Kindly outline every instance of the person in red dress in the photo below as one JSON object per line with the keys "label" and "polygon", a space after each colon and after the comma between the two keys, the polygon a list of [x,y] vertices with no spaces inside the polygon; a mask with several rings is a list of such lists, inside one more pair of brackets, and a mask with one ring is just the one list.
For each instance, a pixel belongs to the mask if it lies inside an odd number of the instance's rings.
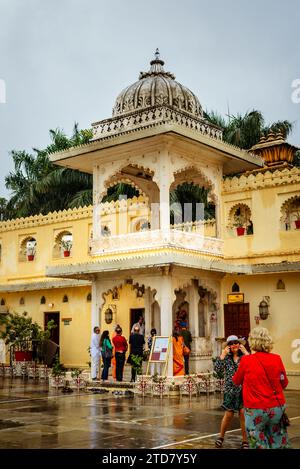
{"label": "person in red dress", "polygon": [[285,369],[280,356],[271,352],[273,345],[273,341],[267,329],[258,326],[251,331],[248,339],[251,350],[251,355],[243,356],[237,370],[233,377],[233,381],[235,385],[242,385],[242,389],[246,429],[250,449],[266,449],[289,448],[289,442],[286,428],[282,419],[282,416],[285,410],[285,401],[283,390],[287,386],[288,382]]}

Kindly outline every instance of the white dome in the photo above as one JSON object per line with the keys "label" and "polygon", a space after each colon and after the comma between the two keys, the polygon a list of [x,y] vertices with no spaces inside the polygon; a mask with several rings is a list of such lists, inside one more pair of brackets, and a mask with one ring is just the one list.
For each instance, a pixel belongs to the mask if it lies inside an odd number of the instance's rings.
{"label": "white dome", "polygon": [[175,81],[175,76],[169,72],[165,72],[163,68],[164,62],[159,57],[159,52],[157,48],[155,55],[155,59],[150,62],[151,67],[149,71],[140,73],[139,80],[126,88],[120,93],[116,100],[113,110],[113,117],[120,116],[131,112],[138,111],[157,106],[168,106],[175,110],[184,112],[196,118],[203,118],[203,113],[202,108],[198,99],[190,90],[179,83]]}

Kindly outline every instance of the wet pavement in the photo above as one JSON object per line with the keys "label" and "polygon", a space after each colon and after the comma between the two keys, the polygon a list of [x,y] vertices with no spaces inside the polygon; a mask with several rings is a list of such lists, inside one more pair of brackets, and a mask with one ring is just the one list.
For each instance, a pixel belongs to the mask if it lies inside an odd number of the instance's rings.
{"label": "wet pavement", "polygon": [[[111,393],[97,394],[75,391],[71,394],[63,394],[60,390],[48,389],[48,384],[19,378],[0,378],[0,448],[14,449],[43,448],[53,449],[70,448],[94,448],[111,449],[144,448],[189,449],[214,448],[214,441],[218,433],[223,412],[220,406],[222,397],[218,394],[194,398],[170,398],[118,396]],[[289,415],[292,424],[288,429],[293,448],[300,448],[300,391],[288,391],[286,395]],[[224,448],[239,448],[241,443],[238,418],[235,418],[231,430],[226,436]]]}

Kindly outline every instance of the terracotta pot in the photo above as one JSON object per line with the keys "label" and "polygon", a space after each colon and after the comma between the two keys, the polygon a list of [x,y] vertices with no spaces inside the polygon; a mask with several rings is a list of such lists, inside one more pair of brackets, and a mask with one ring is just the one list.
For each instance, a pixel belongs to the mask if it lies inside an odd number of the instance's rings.
{"label": "terracotta pot", "polygon": [[245,233],[245,227],[238,227],[236,228],[237,232],[238,237],[239,236],[243,236]]}
{"label": "terracotta pot", "polygon": [[70,255],[70,251],[66,250],[64,252],[64,257],[69,257]]}
{"label": "terracotta pot", "polygon": [[30,351],[16,351],[15,354],[15,360],[18,361],[32,361],[32,352]]}
{"label": "terracotta pot", "polygon": [[300,219],[296,220],[295,221],[296,229],[300,229]]}
{"label": "terracotta pot", "polygon": [[29,254],[31,255],[27,255],[28,262],[29,261],[33,261],[34,259],[34,254]]}

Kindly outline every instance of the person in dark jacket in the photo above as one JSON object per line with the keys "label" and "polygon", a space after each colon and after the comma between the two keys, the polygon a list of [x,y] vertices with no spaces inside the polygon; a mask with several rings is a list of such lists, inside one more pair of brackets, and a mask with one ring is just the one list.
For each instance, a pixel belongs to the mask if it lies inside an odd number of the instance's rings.
{"label": "person in dark jacket", "polygon": [[[192,336],[190,331],[187,329],[187,325],[186,322],[180,322],[181,334],[181,335],[183,338],[184,343],[188,350],[191,351]],[[184,359],[185,375],[189,375],[189,359],[190,353],[186,353],[185,355],[184,353]]]}
{"label": "person in dark jacket", "polygon": [[144,337],[141,333],[140,335],[140,330],[139,326],[135,325],[132,333],[129,338],[130,350],[129,363],[130,363],[132,367],[131,372],[131,382],[134,382],[136,380],[137,368],[137,364],[133,362],[133,359],[135,359],[135,357],[140,357],[142,363],[143,354],[143,350],[145,342]]}

